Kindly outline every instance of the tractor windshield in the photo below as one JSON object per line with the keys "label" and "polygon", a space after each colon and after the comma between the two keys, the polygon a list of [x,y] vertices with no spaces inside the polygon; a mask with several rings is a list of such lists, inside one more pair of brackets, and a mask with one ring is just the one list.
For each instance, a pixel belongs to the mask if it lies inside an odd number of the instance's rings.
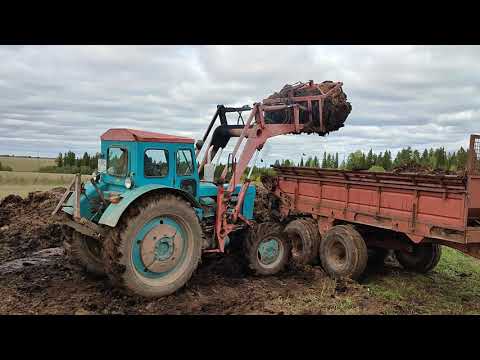
{"label": "tractor windshield", "polygon": [[128,167],[128,151],[125,149],[116,147],[112,147],[108,149],[107,169],[107,173],[110,175],[122,177],[127,175]]}

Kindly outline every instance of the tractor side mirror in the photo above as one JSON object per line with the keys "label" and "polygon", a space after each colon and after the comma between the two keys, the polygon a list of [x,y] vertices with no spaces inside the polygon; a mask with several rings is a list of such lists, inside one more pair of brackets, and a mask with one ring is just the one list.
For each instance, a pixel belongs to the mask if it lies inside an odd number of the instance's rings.
{"label": "tractor side mirror", "polygon": [[199,140],[195,143],[197,144],[195,145],[197,150],[201,150],[202,146],[203,148],[204,142],[205,141]]}

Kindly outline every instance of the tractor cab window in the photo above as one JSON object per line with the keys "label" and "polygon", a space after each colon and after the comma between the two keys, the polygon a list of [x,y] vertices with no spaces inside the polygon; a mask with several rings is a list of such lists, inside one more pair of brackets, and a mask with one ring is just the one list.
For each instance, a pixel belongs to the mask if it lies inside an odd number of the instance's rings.
{"label": "tractor cab window", "polygon": [[168,175],[168,156],[167,151],[155,149],[145,150],[144,159],[144,173],[146,177],[164,177]]}
{"label": "tractor cab window", "polygon": [[116,147],[112,147],[108,149],[107,169],[107,173],[110,175],[122,177],[127,175],[128,167],[128,151],[125,149]]}
{"label": "tractor cab window", "polygon": [[182,176],[188,176],[193,174],[194,165],[193,164],[192,155],[190,150],[179,150],[177,151],[176,162],[176,169],[177,175]]}

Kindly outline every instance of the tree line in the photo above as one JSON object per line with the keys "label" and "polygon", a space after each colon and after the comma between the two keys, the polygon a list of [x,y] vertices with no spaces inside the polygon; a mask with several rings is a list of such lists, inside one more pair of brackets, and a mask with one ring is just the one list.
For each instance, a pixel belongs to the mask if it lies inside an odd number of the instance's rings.
{"label": "tree line", "polygon": [[77,157],[77,155],[71,150],[64,153],[59,153],[55,160],[56,165],[52,166],[41,167],[39,171],[41,172],[56,173],[64,173],[71,174],[80,173],[86,175],[93,173],[97,169],[97,165],[98,159],[100,154],[91,155],[86,152],[81,157]]}
{"label": "tree line", "polygon": [[[467,163],[468,151],[462,147],[457,151],[447,152],[444,147],[425,149],[421,151],[409,147],[399,150],[394,159],[390,150],[384,152],[376,153],[371,149],[366,153],[360,150],[350,153],[347,158],[339,162],[339,154],[324,152],[321,161],[317,156],[301,157],[299,163],[289,159],[275,160],[275,166],[296,166],[331,169],[386,171],[390,171],[396,167],[409,166],[420,166],[434,170],[438,169],[452,171],[465,170]],[[72,173],[91,174],[97,167],[97,162],[100,154],[91,155],[85,152],[82,157],[77,157],[73,150],[64,153],[60,153],[55,160],[56,166],[41,167],[40,172]],[[272,168],[265,166],[261,167],[255,166],[250,177],[254,180],[258,179],[261,175],[274,173]],[[219,164],[215,171],[215,178],[219,178],[225,166],[224,164]],[[250,168],[246,168],[244,176],[249,173]],[[7,169],[0,165],[0,169]]]}
{"label": "tree line", "polygon": [[0,171],[11,171],[13,170],[12,167],[5,165],[3,165],[0,161]]}
{"label": "tree line", "polygon": [[322,162],[317,156],[311,156],[304,160],[303,156],[297,164],[294,161],[287,159],[281,161],[277,160],[274,166],[298,166],[335,169],[358,170],[385,171],[390,171],[395,168],[405,166],[421,166],[425,168],[447,170],[451,171],[464,170],[467,164],[468,151],[462,147],[457,151],[447,152],[444,147],[425,149],[421,152],[410,147],[401,149],[393,159],[392,152],[388,150],[384,152],[376,153],[371,149],[366,153],[360,150],[350,153],[346,159],[339,163],[338,153],[331,154],[324,151]]}

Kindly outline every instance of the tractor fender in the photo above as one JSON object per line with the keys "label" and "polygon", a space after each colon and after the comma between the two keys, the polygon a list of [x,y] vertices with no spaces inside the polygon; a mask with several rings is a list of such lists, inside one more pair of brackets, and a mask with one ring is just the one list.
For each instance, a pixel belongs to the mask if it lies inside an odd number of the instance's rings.
{"label": "tractor fender", "polygon": [[124,212],[139,199],[158,193],[169,193],[178,195],[190,203],[195,208],[199,208],[201,207],[198,201],[189,193],[182,190],[156,184],[151,184],[125,191],[121,196],[122,200],[116,204],[110,204],[106,209],[99,220],[99,224],[115,227]]}

